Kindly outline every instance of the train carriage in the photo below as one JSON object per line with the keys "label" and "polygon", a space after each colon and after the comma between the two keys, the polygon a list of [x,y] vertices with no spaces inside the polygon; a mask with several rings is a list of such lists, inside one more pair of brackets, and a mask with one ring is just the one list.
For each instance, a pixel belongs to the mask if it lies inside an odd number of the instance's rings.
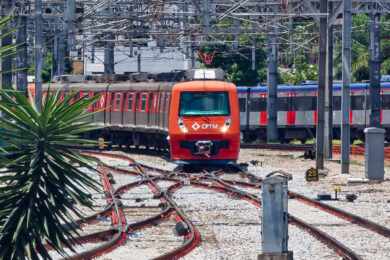
{"label": "train carriage", "polygon": [[[317,85],[312,84],[310,85],[299,85],[295,86],[283,85],[278,86],[277,102],[278,110],[278,119],[277,121],[279,134],[281,141],[288,141],[294,139],[298,139],[304,141],[315,137],[315,132],[318,118],[317,109]],[[266,140],[267,111],[267,86],[258,86],[256,87],[238,87],[241,121],[241,128],[245,141],[252,141],[256,139]],[[352,139],[363,138],[363,129],[369,125],[370,105],[368,83],[353,83],[350,90],[351,100],[351,108],[349,113]],[[335,138],[340,138],[341,106],[341,84],[334,84],[333,89],[333,128]],[[390,82],[381,83],[381,123],[383,127],[387,129],[390,125]],[[390,139],[390,133],[387,133],[387,139]]]}
{"label": "train carriage", "polygon": [[[88,137],[93,139],[102,138],[111,141],[111,144],[125,146],[133,145],[137,147],[141,145],[158,149],[170,148],[171,158],[180,163],[225,163],[237,161],[240,143],[240,133],[237,91],[234,85],[214,78],[209,75],[219,76],[223,80],[222,72],[218,70],[199,70],[203,77],[184,83],[175,83],[144,82],[140,83],[126,82],[109,84],[105,83],[58,83],[44,86],[43,91],[44,96],[49,91],[61,91],[61,95],[68,93],[77,93],[76,98],[99,96],[94,106],[88,109],[92,112],[90,119],[95,125],[100,126],[101,130],[89,133]],[[190,124],[189,131],[183,133],[181,125]],[[181,114],[186,106],[189,114]],[[189,105],[194,103],[193,112]],[[29,94],[34,94],[31,88]],[[188,100],[182,103],[186,96]],[[203,111],[199,106],[203,106]],[[193,74],[197,73],[194,69]]]}

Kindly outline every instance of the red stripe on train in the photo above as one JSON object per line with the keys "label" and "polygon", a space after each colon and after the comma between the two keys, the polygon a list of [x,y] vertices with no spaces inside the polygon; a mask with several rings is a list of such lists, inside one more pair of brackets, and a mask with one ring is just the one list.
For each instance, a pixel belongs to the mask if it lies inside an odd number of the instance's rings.
{"label": "red stripe on train", "polygon": [[296,111],[287,111],[287,125],[295,125],[296,115]]}
{"label": "red stripe on train", "polygon": [[353,122],[353,113],[351,109],[349,112],[349,122],[351,126]]}
{"label": "red stripe on train", "polygon": [[267,112],[265,111],[261,111],[260,114],[260,125],[267,125],[268,120],[267,116]]}

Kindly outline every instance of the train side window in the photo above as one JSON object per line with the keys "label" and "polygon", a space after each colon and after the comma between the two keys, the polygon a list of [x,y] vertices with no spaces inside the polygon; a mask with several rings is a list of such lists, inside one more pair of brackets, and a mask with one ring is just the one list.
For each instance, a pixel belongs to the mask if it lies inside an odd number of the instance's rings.
{"label": "train side window", "polygon": [[390,95],[385,94],[387,95],[382,95],[382,109],[389,110],[390,110]]}
{"label": "train side window", "polygon": [[306,96],[301,96],[299,97],[293,97],[292,100],[292,109],[295,111],[315,111],[316,109],[316,97]]}
{"label": "train side window", "polygon": [[145,112],[146,111],[147,101],[147,95],[146,93],[142,93],[141,96],[140,100],[139,98],[140,106],[140,110],[141,112]]}
{"label": "train side window", "polygon": [[153,98],[154,96],[153,101],[153,112],[158,112],[158,105],[159,97],[159,93],[155,92],[157,93],[154,93]]}
{"label": "train side window", "polygon": [[286,97],[278,97],[277,100],[277,105],[278,111],[289,111],[289,104],[290,98]]}
{"label": "train side window", "polygon": [[250,111],[254,112],[258,112],[265,111],[267,110],[267,106],[266,99],[262,98],[261,98],[255,97],[257,98],[251,98],[250,103]]}
{"label": "train side window", "polygon": [[239,98],[239,104],[240,112],[245,112],[246,110],[246,98]]}
{"label": "train side window", "polygon": [[364,101],[365,97],[363,96],[351,96],[351,109],[354,110],[364,110]]}
{"label": "train side window", "polygon": [[113,96],[113,102],[112,111],[113,111],[117,112],[121,110],[122,98],[122,93],[115,93]]}
{"label": "train side window", "polygon": [[169,110],[169,100],[170,96],[169,93],[166,93],[165,100],[165,112],[168,112]]}
{"label": "train side window", "polygon": [[341,96],[334,96],[333,99],[333,109],[334,111],[338,111],[341,110]]}
{"label": "train side window", "polygon": [[[89,99],[92,99],[94,97],[95,93],[91,91],[89,91],[87,95]],[[94,104],[92,104],[88,106],[87,111],[92,112],[94,111]]]}
{"label": "train side window", "polygon": [[154,100],[154,93],[150,93],[149,95],[148,102],[148,112],[154,112],[154,106],[153,108]]}
{"label": "train side window", "polygon": [[129,111],[133,111],[134,98],[134,94],[132,93],[127,93],[127,109],[125,110]]}

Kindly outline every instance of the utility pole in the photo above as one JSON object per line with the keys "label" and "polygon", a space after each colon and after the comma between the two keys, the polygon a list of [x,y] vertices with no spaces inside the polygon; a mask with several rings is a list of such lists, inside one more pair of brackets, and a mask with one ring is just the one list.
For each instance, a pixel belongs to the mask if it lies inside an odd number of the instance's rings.
{"label": "utility pole", "polygon": [[66,57],[68,57],[68,61],[72,68],[72,65],[73,67],[72,61],[74,57],[75,45],[75,19],[76,11],[75,0],[66,0],[65,17],[65,23],[64,25],[65,31],[66,51]]}
{"label": "utility pole", "polygon": [[380,43],[380,15],[374,11],[370,15],[370,71],[370,86],[369,90],[371,102],[370,103],[371,108],[370,121],[370,126],[380,128],[380,111],[381,107],[380,86],[380,68],[381,64]]}
{"label": "utility pole", "polygon": [[20,14],[17,18],[17,23],[16,42],[17,46],[16,65],[17,70],[16,75],[16,85],[17,89],[21,91],[26,92],[28,83],[27,78],[27,71],[28,67],[27,60],[28,56],[27,49],[27,17]]}
{"label": "utility pole", "polygon": [[34,47],[35,51],[35,104],[38,111],[41,111],[42,99],[42,78],[43,52],[43,44],[42,25],[43,27],[42,18],[42,0],[35,0],[35,43]]}
{"label": "utility pole", "polygon": [[106,79],[108,79],[112,80],[112,79],[114,72],[114,36],[112,33],[108,33],[106,38],[104,50],[104,72]]}
{"label": "utility pole", "polygon": [[[327,48],[328,52],[327,59],[327,73],[326,96],[326,103],[325,105],[327,114],[325,120],[325,158],[331,159],[333,155],[332,151],[333,147],[332,140],[333,142],[333,29],[333,25],[328,25],[328,37]],[[331,7],[332,3],[329,3],[330,14],[332,9]]]}
{"label": "utility pole", "polygon": [[267,134],[267,142],[273,142],[278,141],[277,112],[277,66],[278,68],[277,61],[278,57],[277,34],[277,29],[278,28],[274,27],[271,32],[268,33],[268,42],[267,57],[268,67],[267,82],[268,88],[267,111],[268,115]]}
{"label": "utility pole", "polygon": [[[317,105],[318,119],[316,135],[316,170],[324,169],[324,137],[325,133],[324,129],[325,117],[325,100],[326,70],[327,70],[326,66],[327,50],[326,51],[327,43],[327,16],[320,16],[320,24],[319,57],[319,81],[317,101]],[[320,0],[320,13],[327,13],[328,6],[328,0]]]}
{"label": "utility pole", "polygon": [[350,162],[349,158],[350,148],[350,119],[349,115],[350,107],[350,94],[351,72],[351,41],[352,15],[352,0],[343,0],[343,16],[342,55],[342,77],[343,81],[342,92],[342,113],[341,142],[342,149],[341,160],[341,174],[349,174],[349,170]]}
{"label": "utility pole", "polygon": [[202,0],[202,4],[203,4],[202,8],[203,16],[203,32],[206,37],[205,37],[207,40],[210,30],[210,13],[211,9],[209,0]]}
{"label": "utility pole", "polygon": [[252,46],[251,53],[252,51],[251,64],[251,68],[254,72],[256,69],[256,39],[257,38],[253,37],[252,42]]}
{"label": "utility pole", "polygon": [[58,46],[57,59],[56,58],[57,64],[56,69],[57,67],[56,75],[60,76],[64,74],[65,72],[65,65],[66,47],[66,39],[65,35],[66,35],[65,31],[61,31],[58,36],[57,42]]}
{"label": "utility pole", "polygon": [[[1,77],[1,87],[4,88],[12,88],[12,60],[13,62],[12,54],[12,50],[3,53],[1,61]],[[11,24],[10,26],[11,21],[9,21],[7,25],[3,27],[2,34],[7,36],[5,36],[1,38],[1,46],[13,45],[12,44],[12,34],[7,35],[5,35],[11,31]],[[13,6],[12,0],[2,0],[1,9],[2,17],[5,17],[9,15],[12,9],[12,4]]]}

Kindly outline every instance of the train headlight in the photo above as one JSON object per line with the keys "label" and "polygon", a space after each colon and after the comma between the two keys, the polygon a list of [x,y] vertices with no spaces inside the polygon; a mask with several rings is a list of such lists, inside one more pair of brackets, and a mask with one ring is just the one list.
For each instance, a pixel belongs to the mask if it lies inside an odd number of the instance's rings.
{"label": "train headlight", "polygon": [[221,129],[222,134],[223,133],[226,133],[230,127],[231,123],[231,118],[228,118],[225,122]]}
{"label": "train headlight", "polygon": [[180,129],[183,133],[188,133],[188,130],[184,124],[183,120],[180,116],[178,120],[178,125]]}

